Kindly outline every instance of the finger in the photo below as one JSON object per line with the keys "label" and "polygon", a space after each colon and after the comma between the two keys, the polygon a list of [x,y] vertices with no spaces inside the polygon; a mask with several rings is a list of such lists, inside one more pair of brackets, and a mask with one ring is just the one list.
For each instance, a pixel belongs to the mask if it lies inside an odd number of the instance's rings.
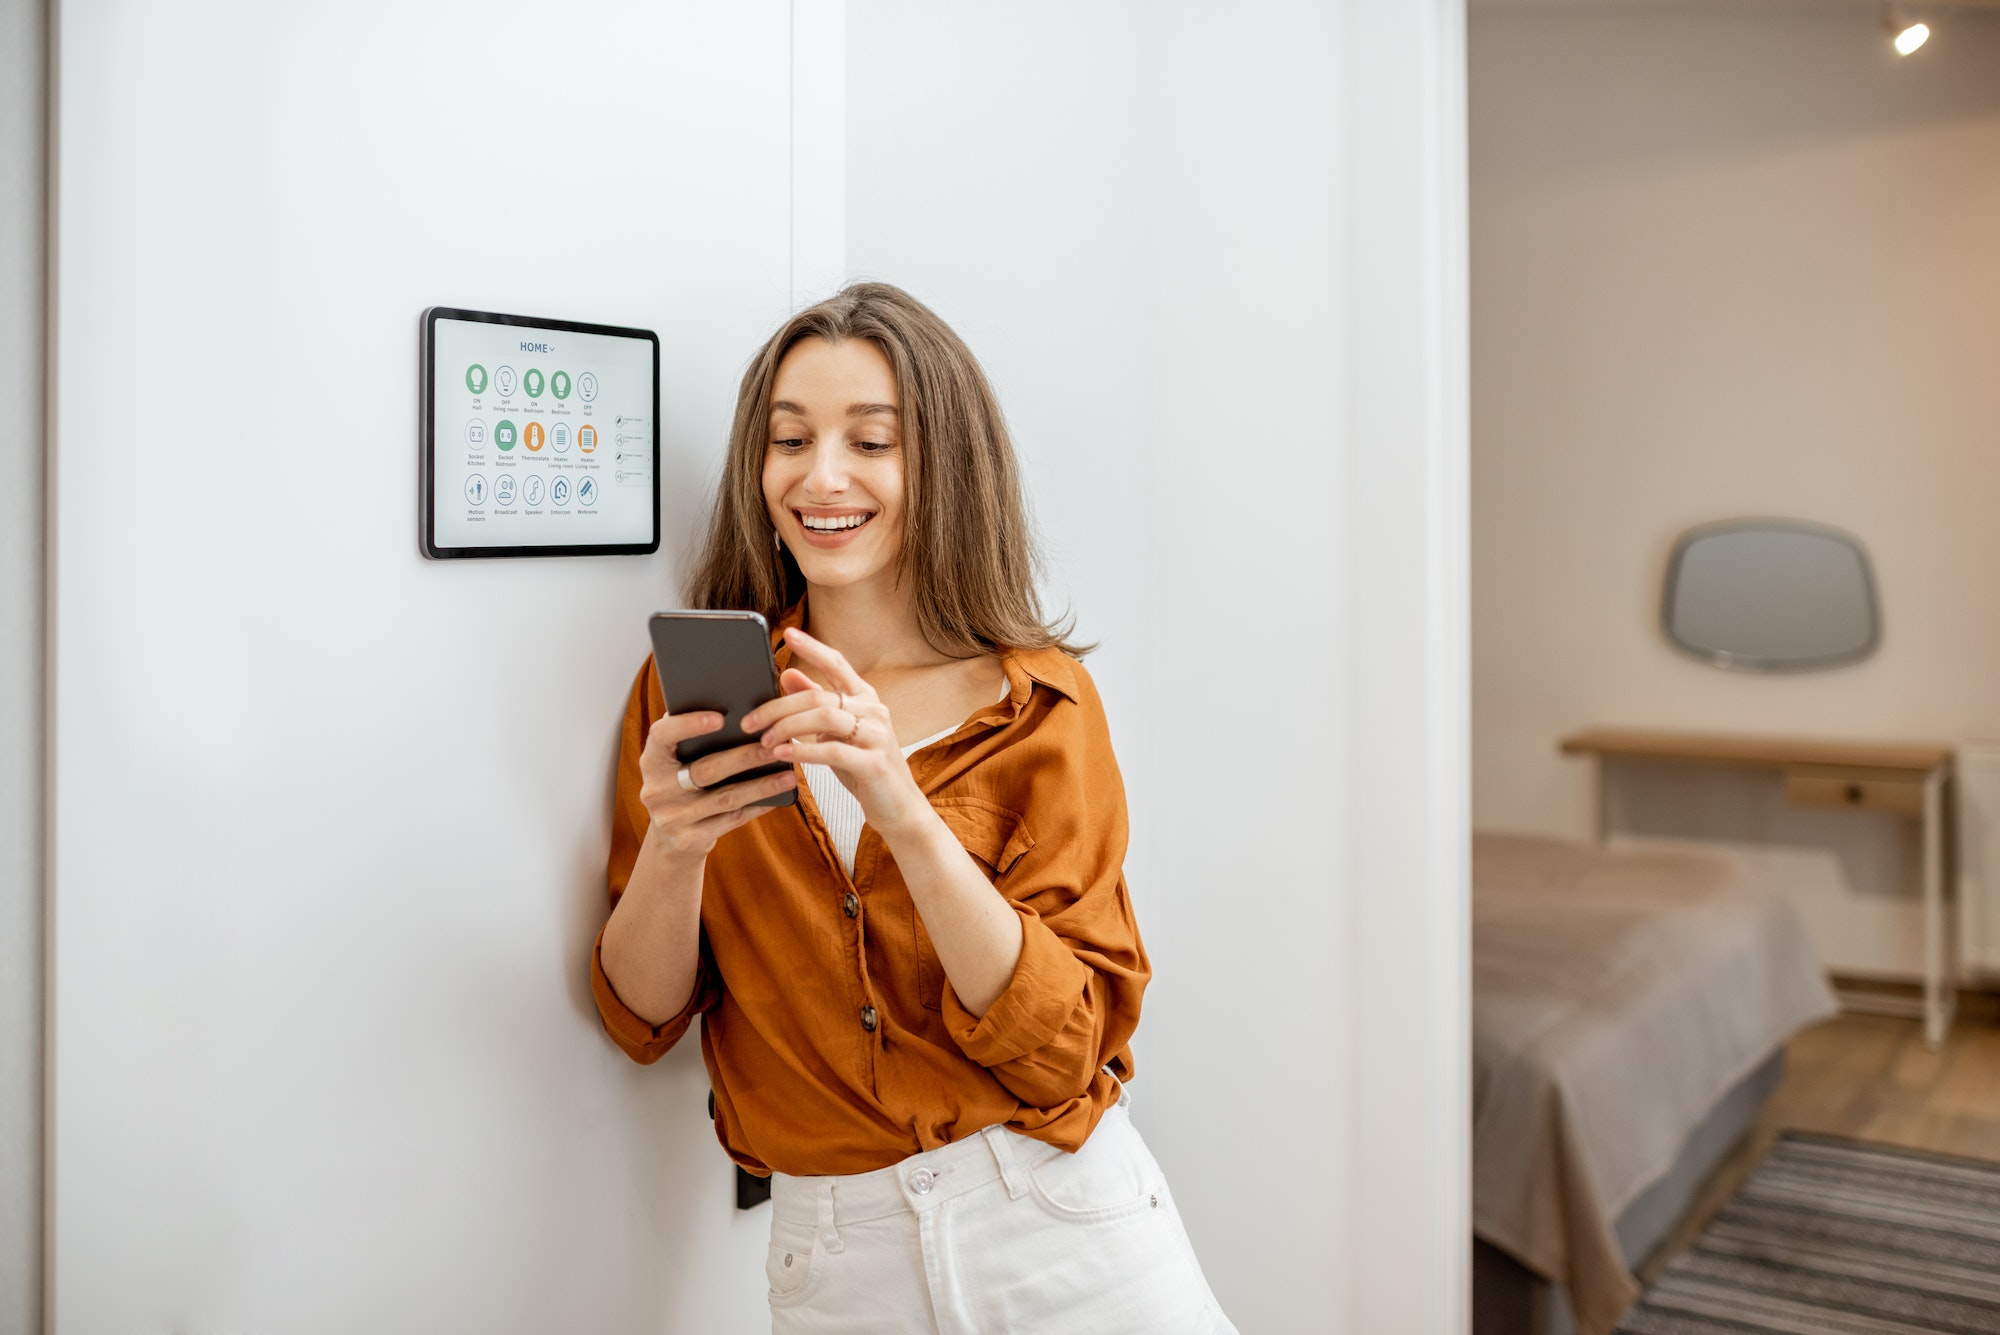
{"label": "finger", "polygon": [[705,789],[713,788],[747,770],[770,764],[774,758],[766,746],[757,741],[701,758],[687,766],[690,778],[698,787]]}
{"label": "finger", "polygon": [[779,809],[775,806],[749,805],[734,811],[708,818],[698,823],[695,828],[702,837],[712,840],[754,821]]}
{"label": "finger", "polygon": [[858,711],[829,706],[801,712],[776,722],[762,734],[760,739],[767,749],[803,736],[818,734],[846,740],[857,731]]}
{"label": "finger", "polygon": [[786,741],[772,748],[774,758],[796,764],[824,764],[837,769],[849,768],[867,758],[870,753],[865,747],[838,740],[813,742],[801,741]]}
{"label": "finger", "polygon": [[648,747],[663,746],[670,749],[681,741],[716,731],[723,726],[723,715],[710,711],[693,711],[687,713],[666,715],[655,721],[648,730],[647,743]]}
{"label": "finger", "polygon": [[869,692],[867,684],[852,668],[843,655],[797,628],[790,628],[785,635],[795,654],[813,666],[820,669],[834,689],[843,693],[857,695]]}
{"label": "finger", "polygon": [[744,780],[728,784],[700,795],[690,806],[690,813],[699,821],[732,812],[759,800],[795,788],[797,781],[797,772],[789,768],[781,773],[763,778]]}
{"label": "finger", "polygon": [[746,733],[753,734],[768,728],[778,720],[806,710],[838,706],[840,697],[836,692],[821,690],[814,685],[806,689],[766,702],[744,716],[741,725]]}
{"label": "finger", "polygon": [[772,807],[750,806],[722,816],[715,817],[703,823],[702,832],[705,837],[714,839],[744,826],[776,809]]}
{"label": "finger", "polygon": [[787,668],[780,676],[781,690],[787,694],[820,689],[819,684],[798,668]]}

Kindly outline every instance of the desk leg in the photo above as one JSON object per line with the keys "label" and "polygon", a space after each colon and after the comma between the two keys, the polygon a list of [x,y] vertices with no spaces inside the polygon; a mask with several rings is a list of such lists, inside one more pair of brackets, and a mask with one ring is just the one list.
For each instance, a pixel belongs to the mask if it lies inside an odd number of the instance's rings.
{"label": "desk leg", "polygon": [[1599,847],[1607,846],[1609,837],[1608,788],[1608,773],[1609,761],[1600,755],[1595,762],[1595,809],[1594,813],[1595,841]]}
{"label": "desk leg", "polygon": [[1924,940],[1924,1021],[1926,1045],[1933,1049],[1941,1046],[1951,1026],[1956,999],[1955,971],[1946,956],[1951,944],[1948,936],[1944,887],[1944,772],[1934,770],[1925,780],[1922,828]]}

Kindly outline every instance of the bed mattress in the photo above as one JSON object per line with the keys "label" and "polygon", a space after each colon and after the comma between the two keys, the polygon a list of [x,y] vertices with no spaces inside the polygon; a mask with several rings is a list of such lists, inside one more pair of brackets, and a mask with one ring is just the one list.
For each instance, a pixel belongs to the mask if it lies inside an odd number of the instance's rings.
{"label": "bed mattress", "polygon": [[1607,1335],[1638,1291],[1614,1230],[1619,1214],[1672,1168],[1691,1134],[1732,1089],[1770,1058],[1796,1030],[1833,1014],[1835,1002],[1793,907],[1726,855],[1691,849],[1603,848],[1531,836],[1476,835],[1473,860],[1474,980],[1474,1221],[1476,1234],[1549,1281],[1564,1285],[1583,1335]]}

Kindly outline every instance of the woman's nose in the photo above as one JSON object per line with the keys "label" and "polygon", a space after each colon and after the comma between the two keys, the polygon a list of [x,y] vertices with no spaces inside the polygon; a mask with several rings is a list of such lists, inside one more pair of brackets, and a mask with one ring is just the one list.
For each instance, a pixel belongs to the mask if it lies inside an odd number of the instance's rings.
{"label": "woman's nose", "polygon": [[806,482],[808,492],[817,498],[828,498],[838,495],[846,489],[846,471],[838,448],[829,443],[819,445],[815,450]]}

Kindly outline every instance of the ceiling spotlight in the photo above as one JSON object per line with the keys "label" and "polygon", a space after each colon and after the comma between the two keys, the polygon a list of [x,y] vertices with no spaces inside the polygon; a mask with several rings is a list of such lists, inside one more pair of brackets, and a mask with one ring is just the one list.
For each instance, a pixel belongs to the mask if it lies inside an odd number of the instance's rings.
{"label": "ceiling spotlight", "polygon": [[1908,56],[1925,44],[1931,34],[1929,26],[1902,13],[1895,6],[1885,5],[1883,9],[1883,26],[1891,34],[1894,48],[1899,55]]}

